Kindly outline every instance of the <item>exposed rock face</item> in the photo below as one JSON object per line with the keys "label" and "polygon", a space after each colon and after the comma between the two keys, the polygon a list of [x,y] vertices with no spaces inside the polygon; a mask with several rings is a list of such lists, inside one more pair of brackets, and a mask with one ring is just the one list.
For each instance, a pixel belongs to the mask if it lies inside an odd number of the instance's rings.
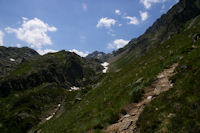
{"label": "exposed rock face", "polygon": [[113,56],[113,54],[109,53],[110,54],[103,53],[105,52],[94,51],[94,52],[90,54],[85,58],[91,58],[99,60],[100,62],[104,62],[108,60],[109,58]]}
{"label": "exposed rock face", "polygon": [[94,51],[94,52],[88,55],[87,58],[93,58],[100,59],[107,54],[103,53],[105,52]]}

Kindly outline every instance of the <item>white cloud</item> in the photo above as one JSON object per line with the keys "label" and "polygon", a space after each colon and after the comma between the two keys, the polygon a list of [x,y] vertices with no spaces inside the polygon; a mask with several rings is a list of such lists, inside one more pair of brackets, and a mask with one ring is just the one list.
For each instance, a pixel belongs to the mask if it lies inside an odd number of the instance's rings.
{"label": "white cloud", "polygon": [[52,26],[50,26],[46,23],[37,18],[36,18],[29,20],[27,18],[23,17],[23,21],[22,25],[18,28],[17,29],[9,27],[6,28],[7,33],[15,33],[17,38],[20,40],[24,41],[30,45],[33,48],[41,49],[43,45],[52,45],[52,43],[51,39],[47,34],[48,30],[50,32],[55,32],[57,30],[56,27]]}
{"label": "white cloud", "polygon": [[152,4],[159,3],[163,3],[167,1],[168,0],[140,0],[140,2],[144,5],[146,9],[150,9],[152,5]]}
{"label": "white cloud", "polygon": [[163,4],[160,11],[161,13],[165,11],[165,5]]}
{"label": "white cloud", "polygon": [[117,25],[120,27],[123,25],[121,24]]}
{"label": "white cloud", "polygon": [[144,21],[148,19],[148,12],[144,12],[140,11],[139,14],[140,12],[141,20]]}
{"label": "white cloud", "polygon": [[57,50],[49,49],[43,49],[45,50],[38,49],[37,52],[41,55],[43,55],[48,53],[52,53],[59,52]]}
{"label": "white cloud", "polygon": [[0,46],[4,45],[3,44],[3,40],[4,34],[0,29]]}
{"label": "white cloud", "polygon": [[86,3],[83,3],[82,6],[83,11],[88,11],[88,7]]}
{"label": "white cloud", "polygon": [[123,18],[130,20],[128,23],[128,24],[132,24],[137,25],[139,24],[139,20],[135,17],[133,17],[127,16]]}
{"label": "white cloud", "polygon": [[29,19],[25,17],[22,17],[23,22],[24,21],[27,21]]}
{"label": "white cloud", "polygon": [[105,18],[101,18],[98,22],[99,23],[95,26],[98,28],[103,27],[110,28],[113,24],[114,26],[117,21],[114,19],[110,19],[106,17]]}
{"label": "white cloud", "polygon": [[73,50],[69,50],[69,52],[73,52],[82,57],[86,57],[89,53],[88,51],[84,52],[79,51],[75,49],[71,49]]}
{"label": "white cloud", "polygon": [[116,9],[115,12],[117,15],[121,15],[121,11],[118,9]]}
{"label": "white cloud", "polygon": [[123,47],[127,44],[128,44],[129,41],[127,40],[121,39],[117,39],[112,42],[113,43],[108,43],[108,49],[118,49]]}
{"label": "white cloud", "polygon": [[19,49],[21,46],[21,44],[16,44],[16,45]]}

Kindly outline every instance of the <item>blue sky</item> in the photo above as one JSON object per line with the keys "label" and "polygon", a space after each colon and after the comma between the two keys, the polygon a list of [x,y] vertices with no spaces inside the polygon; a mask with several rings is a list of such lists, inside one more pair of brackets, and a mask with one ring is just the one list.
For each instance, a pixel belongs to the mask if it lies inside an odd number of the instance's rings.
{"label": "blue sky", "polygon": [[133,38],[135,38],[144,33],[147,28],[153,24],[153,22],[169,9],[173,5],[178,1],[176,0],[0,0],[0,45],[9,46],[15,46],[19,47],[26,46],[31,47],[40,53],[43,54],[49,51],[58,51],[63,49],[73,51],[83,56],[96,50],[106,52],[106,53],[124,46],[129,41]]}

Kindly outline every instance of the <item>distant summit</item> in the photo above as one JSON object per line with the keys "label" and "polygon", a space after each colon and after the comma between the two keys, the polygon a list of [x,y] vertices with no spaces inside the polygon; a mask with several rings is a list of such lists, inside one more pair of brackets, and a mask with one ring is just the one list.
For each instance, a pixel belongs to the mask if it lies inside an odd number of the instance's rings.
{"label": "distant summit", "polygon": [[88,55],[87,58],[93,58],[100,59],[107,54],[103,53],[105,52],[94,51],[94,52]]}
{"label": "distant summit", "polygon": [[95,51],[94,52],[90,54],[85,58],[90,58],[97,59],[101,62],[105,62],[106,61],[111,57],[112,57],[112,54],[111,53],[107,54],[103,52]]}

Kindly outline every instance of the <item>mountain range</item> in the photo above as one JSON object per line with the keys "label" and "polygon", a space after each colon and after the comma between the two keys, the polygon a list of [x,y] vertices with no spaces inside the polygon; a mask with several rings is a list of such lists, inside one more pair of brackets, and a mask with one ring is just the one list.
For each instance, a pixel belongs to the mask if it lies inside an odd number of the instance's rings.
{"label": "mountain range", "polygon": [[[145,33],[137,38],[132,39],[126,46],[117,50],[107,54],[102,52],[96,51],[90,54],[85,58],[81,57],[74,53],[63,50],[56,53],[49,53],[42,56],[32,49],[25,47],[21,48],[7,47],[0,46],[0,132],[5,133],[21,133],[25,132],[34,133],[62,133],[60,132],[73,133],[113,132],[127,133],[132,132],[137,133],[162,132],[189,132],[193,133],[200,132],[200,93],[199,89],[200,83],[200,16],[200,0],[180,0],[177,4],[172,7],[168,12],[155,21],[153,25],[147,29]],[[108,71],[105,73],[102,72],[105,66],[101,66],[103,62],[108,62]]]}

